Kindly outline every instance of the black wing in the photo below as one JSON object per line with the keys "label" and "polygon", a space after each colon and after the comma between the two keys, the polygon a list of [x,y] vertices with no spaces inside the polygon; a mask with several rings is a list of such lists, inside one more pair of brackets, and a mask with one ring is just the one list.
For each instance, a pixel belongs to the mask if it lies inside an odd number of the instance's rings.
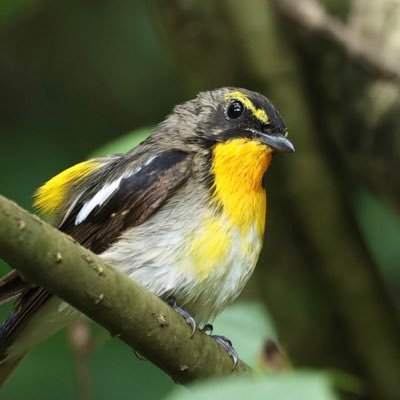
{"label": "black wing", "polygon": [[[101,253],[109,247],[127,229],[143,222],[158,209],[169,196],[174,191],[188,178],[191,170],[191,159],[186,152],[175,150],[169,150],[154,157],[151,161],[146,163],[132,172],[128,170],[122,179],[115,178],[115,180],[99,186],[97,182],[93,183],[96,190],[90,188],[85,196],[82,196],[59,227],[60,230],[70,235],[87,248],[96,253]],[[80,222],[79,217],[93,197],[97,193],[106,186],[118,181],[118,186],[101,205],[96,205]]]}
{"label": "black wing", "polygon": [[[119,175],[115,173],[115,181],[100,179],[94,180],[90,186],[73,206],[64,221],[60,224],[59,229],[72,237],[85,247],[98,254],[110,246],[127,229],[143,222],[157,210],[170,195],[174,191],[184,183],[190,174],[192,161],[188,153],[178,150],[169,150],[155,156],[129,171],[129,168],[124,167],[122,176],[114,190],[102,204],[94,207],[83,220],[78,223],[77,218],[85,205],[107,184],[117,181]],[[18,334],[44,302],[53,295],[46,290],[39,287],[27,286],[12,312],[0,328],[0,357],[6,354],[7,349],[15,339]],[[18,283],[22,283],[19,276],[15,273],[16,286],[20,290]]]}

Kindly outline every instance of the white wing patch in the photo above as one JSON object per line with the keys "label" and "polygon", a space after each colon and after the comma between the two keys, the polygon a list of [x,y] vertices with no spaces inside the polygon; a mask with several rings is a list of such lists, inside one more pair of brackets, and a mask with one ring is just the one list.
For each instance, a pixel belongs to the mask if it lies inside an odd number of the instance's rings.
{"label": "white wing patch", "polygon": [[[159,156],[157,155],[155,155],[151,157],[143,164],[143,166],[147,166]],[[142,169],[142,166],[141,166],[137,168],[134,173],[135,173]]]}
{"label": "white wing patch", "polygon": [[111,182],[106,184],[89,200],[85,203],[81,209],[76,217],[75,221],[75,225],[78,225],[84,221],[94,209],[95,207],[103,205],[115,192],[118,188],[122,179],[127,178],[137,173],[141,170],[143,166],[149,165],[158,155],[149,158],[144,164],[129,172],[124,174],[115,180]]}
{"label": "white wing patch", "polygon": [[117,189],[123,177],[121,177],[103,186],[90,200],[85,203],[76,217],[75,221],[75,225],[78,225],[86,219],[96,206],[101,206]]}

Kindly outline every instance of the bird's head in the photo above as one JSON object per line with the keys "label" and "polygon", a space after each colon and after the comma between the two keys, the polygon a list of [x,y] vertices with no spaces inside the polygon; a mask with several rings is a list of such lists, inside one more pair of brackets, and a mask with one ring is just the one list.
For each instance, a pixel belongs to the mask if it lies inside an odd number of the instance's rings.
{"label": "bird's head", "polygon": [[294,152],[294,147],[287,137],[287,128],[280,114],[268,99],[260,94],[244,89],[227,87],[200,93],[195,99],[175,107],[174,112],[166,122],[171,125],[185,127],[179,133],[186,141],[211,147],[215,144],[226,142],[237,139],[244,139],[264,144],[267,150],[273,152]]}

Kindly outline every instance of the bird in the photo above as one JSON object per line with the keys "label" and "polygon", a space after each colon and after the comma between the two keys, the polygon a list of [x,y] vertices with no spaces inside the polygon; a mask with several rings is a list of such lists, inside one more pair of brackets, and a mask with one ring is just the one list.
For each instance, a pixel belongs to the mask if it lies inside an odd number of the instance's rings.
{"label": "bird", "polygon": [[[34,205],[39,211],[52,217],[52,224],[98,255],[106,262],[125,273],[136,282],[173,306],[194,328],[199,327],[208,330],[216,317],[237,298],[255,268],[263,243],[267,204],[263,178],[275,153],[294,151],[285,123],[279,112],[267,98],[256,92],[236,87],[224,87],[214,90],[201,92],[193,99],[176,106],[173,110],[142,143],[125,153],[93,158],[70,167],[43,184],[34,194]],[[15,269],[10,271],[0,282],[0,304],[17,298],[13,309],[0,328],[0,385],[30,350],[58,331],[83,317],[81,313],[45,289],[25,282]],[[218,336],[218,340],[234,359],[235,354],[228,339]]]}

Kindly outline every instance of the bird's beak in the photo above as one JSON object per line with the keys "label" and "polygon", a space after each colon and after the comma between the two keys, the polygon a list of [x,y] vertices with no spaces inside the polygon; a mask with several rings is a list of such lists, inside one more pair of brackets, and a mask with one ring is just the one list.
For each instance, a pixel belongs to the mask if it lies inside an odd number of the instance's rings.
{"label": "bird's beak", "polygon": [[261,142],[266,144],[277,152],[295,152],[294,146],[290,140],[283,134],[274,134],[257,131],[256,136]]}

